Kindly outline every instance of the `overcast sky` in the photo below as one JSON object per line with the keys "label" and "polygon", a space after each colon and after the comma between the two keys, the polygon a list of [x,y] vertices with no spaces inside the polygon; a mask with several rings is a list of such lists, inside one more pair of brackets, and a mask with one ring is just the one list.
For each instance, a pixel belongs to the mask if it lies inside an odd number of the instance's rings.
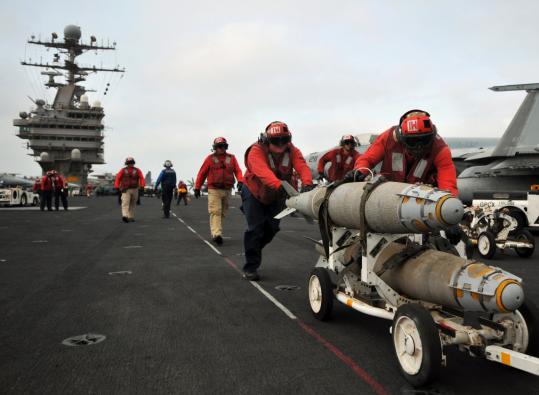
{"label": "overcast sky", "polygon": [[[79,63],[126,67],[125,77],[100,74],[90,77],[85,86],[99,92],[89,93],[90,101],[101,100],[106,113],[105,165],[93,167],[96,173],[119,170],[126,156],[134,156],[139,167],[156,175],[165,159],[170,159],[182,179],[194,177],[210,148],[213,138],[224,135],[243,166],[243,152],[271,120],[288,122],[295,143],[305,154],[335,145],[343,133],[381,132],[398,121],[401,114],[411,108],[428,109],[442,136],[500,137],[524,97],[524,92],[493,93],[486,88],[495,85],[539,82],[539,53],[537,44],[539,5],[538,1],[298,1],[134,1],[65,1],[5,0],[1,2],[0,47],[0,170],[31,175],[40,174],[40,168],[27,154],[26,141],[16,137],[12,122],[20,111],[29,111],[31,103],[26,96],[45,97],[51,102],[54,92],[44,90],[38,69],[19,65],[24,56],[51,62],[53,53],[25,43],[31,34],[47,39],[53,31],[62,36],[66,24],[80,25],[85,41],[91,36],[117,43],[118,52],[106,54],[87,53],[79,58]],[[102,95],[107,82],[112,85],[107,96]]]}

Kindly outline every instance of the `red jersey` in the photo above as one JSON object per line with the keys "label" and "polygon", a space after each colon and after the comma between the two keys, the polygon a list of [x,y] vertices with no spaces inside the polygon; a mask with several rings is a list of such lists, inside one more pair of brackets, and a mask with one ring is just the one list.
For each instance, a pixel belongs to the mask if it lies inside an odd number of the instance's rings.
{"label": "red jersey", "polygon": [[281,154],[275,154],[270,152],[267,145],[260,143],[255,143],[249,147],[245,154],[245,163],[247,170],[245,176],[244,183],[255,198],[265,204],[270,204],[278,198],[278,190],[281,185],[281,180],[285,180],[291,182],[293,170],[296,170],[302,182],[302,185],[312,185],[312,177],[310,171],[300,150],[290,143],[288,150]]}
{"label": "red jersey", "polygon": [[431,149],[422,159],[416,159],[407,153],[402,143],[398,142],[395,133],[395,126],[380,135],[364,154],[357,159],[354,168],[366,172],[365,168],[373,169],[378,163],[382,162],[381,174],[392,181],[402,182],[431,184],[443,190],[447,190],[457,197],[458,193],[456,178],[456,172],[449,147],[440,136],[436,136]]}
{"label": "red jersey", "polygon": [[133,167],[126,166],[119,171],[116,177],[114,187],[122,190],[134,188],[145,187],[145,182],[144,177],[140,169]]}
{"label": "red jersey", "polygon": [[343,179],[346,173],[354,168],[354,165],[357,159],[361,155],[354,149],[348,151],[341,147],[337,147],[324,154],[318,161],[317,170],[319,174],[324,174],[324,168],[327,162],[332,163],[328,171],[327,177],[330,182]]}
{"label": "red jersey", "polygon": [[200,189],[206,179],[208,180],[208,189],[231,189],[234,185],[234,177],[239,182],[243,182],[243,177],[242,172],[234,155],[227,153],[221,155],[213,154],[207,156],[202,165],[198,173],[194,189]]}

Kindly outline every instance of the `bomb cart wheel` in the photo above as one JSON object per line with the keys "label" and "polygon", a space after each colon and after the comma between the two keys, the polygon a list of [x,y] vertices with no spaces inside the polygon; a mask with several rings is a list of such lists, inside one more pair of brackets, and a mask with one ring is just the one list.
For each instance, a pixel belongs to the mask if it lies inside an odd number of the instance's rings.
{"label": "bomb cart wheel", "polygon": [[490,231],[486,231],[479,234],[477,241],[477,248],[480,256],[486,259],[491,259],[494,255],[496,251],[496,242],[495,237]]}
{"label": "bomb cart wheel", "polygon": [[526,348],[523,352],[527,354],[535,357],[539,357],[539,310],[530,300],[525,300],[524,302],[517,311],[521,314],[525,322],[526,328],[528,335],[528,343]]}
{"label": "bomb cart wheel", "polygon": [[409,303],[399,307],[395,315],[392,326],[392,334],[395,353],[401,372],[405,378],[412,386],[417,387],[427,384],[438,377],[442,361],[442,348],[439,333],[435,323],[427,309],[420,305]]}
{"label": "bomb cart wheel", "polygon": [[333,293],[334,286],[326,269],[320,268],[315,268],[311,273],[309,279],[308,287],[309,301],[314,317],[322,321],[327,320],[330,316],[333,307],[334,291]]}
{"label": "bomb cart wheel", "polygon": [[528,242],[532,244],[532,248],[515,247],[514,250],[520,257],[524,258],[528,258],[532,256],[534,252],[535,248],[535,240],[532,234],[528,230],[522,229],[517,231],[513,238],[515,241]]}
{"label": "bomb cart wheel", "polygon": [[518,310],[511,313],[502,313],[494,314],[492,318],[493,321],[499,323],[508,320],[512,321],[513,325],[511,344],[506,347],[515,351],[527,354],[535,357],[539,357],[539,311],[533,303],[527,300],[525,300]]}
{"label": "bomb cart wheel", "polygon": [[20,206],[23,207],[27,206],[27,198],[25,194],[24,193],[21,197]]}

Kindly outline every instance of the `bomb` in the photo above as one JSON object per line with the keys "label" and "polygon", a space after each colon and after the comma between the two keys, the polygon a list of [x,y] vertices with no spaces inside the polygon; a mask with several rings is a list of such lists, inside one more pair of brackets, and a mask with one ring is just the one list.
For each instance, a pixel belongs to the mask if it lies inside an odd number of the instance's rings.
{"label": "bomb", "polygon": [[[365,223],[373,232],[397,234],[404,233],[425,233],[446,229],[459,223],[464,213],[463,203],[449,193],[426,185],[414,185],[396,182],[384,182],[372,184],[364,182],[345,183],[332,190],[327,200],[328,213],[332,223],[336,226],[352,229],[361,229],[362,219],[361,213],[364,209]],[[307,217],[318,219],[319,210],[327,194],[327,187],[318,187],[309,192],[295,195],[286,200],[286,206],[292,211],[296,210]]]}
{"label": "bomb", "polygon": [[401,294],[408,295],[412,298],[468,311],[483,312],[507,312],[517,310],[524,301],[524,293],[521,283],[521,279],[499,268],[490,266],[483,263],[468,260],[445,252],[429,249],[385,271],[383,266],[394,256],[400,253],[406,248],[404,244],[391,242],[377,258],[374,269],[388,285]]}
{"label": "bomb", "polygon": [[[517,310],[525,300],[521,279],[506,271],[431,248],[419,248],[417,253],[409,254],[408,249],[412,243],[406,236],[410,234],[430,233],[448,229],[461,221],[464,211],[462,202],[447,192],[425,185],[413,185],[404,183],[379,181],[371,183],[365,182],[346,183],[335,187],[319,187],[306,193],[299,194],[292,192],[293,196],[286,200],[287,209],[277,217],[297,211],[309,218],[318,219],[321,206],[325,202],[330,223],[336,227],[381,234],[404,235],[400,242],[393,242],[385,246],[380,254],[369,252],[376,260],[373,270],[382,280],[398,293],[413,299],[469,311],[504,312]],[[351,251],[361,245],[358,241],[346,248]],[[344,251],[342,256],[352,256]],[[395,258],[400,262],[394,265]]]}

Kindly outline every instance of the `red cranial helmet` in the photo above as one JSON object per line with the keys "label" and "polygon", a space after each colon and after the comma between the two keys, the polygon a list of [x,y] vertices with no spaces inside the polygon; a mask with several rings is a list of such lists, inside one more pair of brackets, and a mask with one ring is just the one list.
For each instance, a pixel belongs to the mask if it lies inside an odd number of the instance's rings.
{"label": "red cranial helmet", "polygon": [[430,119],[430,115],[428,112],[421,110],[412,110],[405,113],[400,119],[399,125],[397,128],[397,138],[413,156],[422,156],[431,146],[436,135],[436,128]]}
{"label": "red cranial helmet", "polygon": [[222,137],[218,137],[214,139],[212,147],[214,151],[217,148],[224,148],[225,150],[228,149],[228,144],[226,138]]}
{"label": "red cranial helmet", "polygon": [[271,123],[266,127],[265,132],[265,138],[268,143],[277,146],[282,146],[286,145],[291,142],[291,133],[287,125],[282,122],[276,121]]}
{"label": "red cranial helmet", "polygon": [[347,144],[351,144],[354,149],[358,144],[357,140],[355,139],[353,135],[343,135],[340,141],[340,146],[343,146]]}
{"label": "red cranial helmet", "polygon": [[135,164],[135,161],[133,157],[127,157],[125,160],[125,165]]}

